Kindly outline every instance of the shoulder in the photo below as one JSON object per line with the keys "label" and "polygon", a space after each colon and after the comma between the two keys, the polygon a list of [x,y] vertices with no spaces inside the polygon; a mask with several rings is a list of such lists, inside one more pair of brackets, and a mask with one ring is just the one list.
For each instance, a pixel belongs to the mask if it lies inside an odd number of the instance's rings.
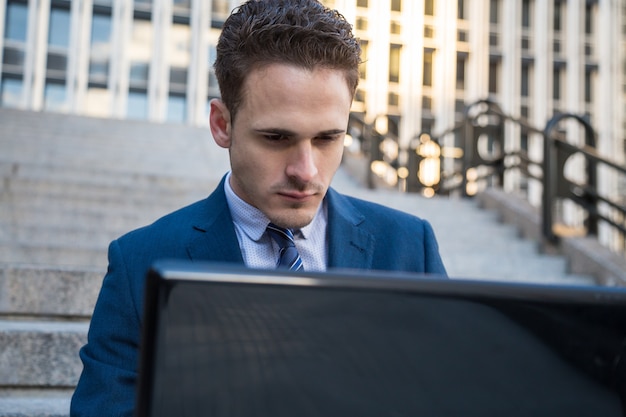
{"label": "shoulder", "polygon": [[329,209],[340,213],[345,216],[350,216],[356,221],[359,217],[362,222],[377,224],[416,225],[423,223],[425,220],[406,212],[377,203],[359,198],[339,193],[333,189],[329,189]]}

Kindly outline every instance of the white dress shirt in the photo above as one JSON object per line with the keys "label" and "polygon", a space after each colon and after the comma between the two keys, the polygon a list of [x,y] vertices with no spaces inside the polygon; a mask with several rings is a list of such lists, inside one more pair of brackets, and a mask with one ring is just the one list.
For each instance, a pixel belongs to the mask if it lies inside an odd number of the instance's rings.
{"label": "white dress shirt", "polygon": [[[234,225],[240,248],[246,266],[252,268],[275,269],[279,256],[279,246],[266,232],[266,228],[270,221],[261,211],[242,200],[233,190],[230,184],[230,171],[225,181],[225,194]],[[305,271],[325,271],[327,267],[327,241],[326,237],[327,215],[327,205],[324,199],[311,223],[298,230],[294,230],[295,244],[302,259]]]}

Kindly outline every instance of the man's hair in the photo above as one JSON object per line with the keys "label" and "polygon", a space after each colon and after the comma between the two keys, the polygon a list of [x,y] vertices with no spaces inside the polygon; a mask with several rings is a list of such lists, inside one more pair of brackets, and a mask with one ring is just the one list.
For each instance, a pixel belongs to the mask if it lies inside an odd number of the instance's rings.
{"label": "man's hair", "polygon": [[234,10],[225,22],[217,46],[217,58],[214,65],[222,99],[233,119],[243,99],[243,87],[246,77],[252,70],[275,63],[287,64],[310,70],[320,67],[344,71],[349,90],[353,96],[359,80],[360,48],[358,40],[352,35],[352,27],[341,14],[324,6],[318,0],[249,0]]}

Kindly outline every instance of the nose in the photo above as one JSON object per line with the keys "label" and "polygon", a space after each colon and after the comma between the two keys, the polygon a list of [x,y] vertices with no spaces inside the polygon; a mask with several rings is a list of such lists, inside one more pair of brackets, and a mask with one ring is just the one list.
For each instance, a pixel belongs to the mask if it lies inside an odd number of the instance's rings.
{"label": "nose", "polygon": [[310,142],[304,141],[293,149],[286,167],[286,175],[291,178],[297,179],[299,182],[306,183],[311,181],[318,173],[313,147]]}

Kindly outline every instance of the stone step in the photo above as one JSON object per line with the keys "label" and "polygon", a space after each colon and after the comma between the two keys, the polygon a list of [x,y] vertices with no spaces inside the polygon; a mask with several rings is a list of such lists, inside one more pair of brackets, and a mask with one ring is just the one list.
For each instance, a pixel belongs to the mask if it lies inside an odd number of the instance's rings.
{"label": "stone step", "polygon": [[567,261],[562,257],[539,253],[538,243],[520,238],[519,232],[514,226],[501,223],[496,212],[481,209],[476,201],[468,199],[437,197],[430,199],[414,194],[405,194],[387,190],[373,190],[351,187],[349,181],[341,177],[339,188],[343,187],[349,194],[371,201],[380,201],[389,206],[418,216],[428,220],[432,224],[438,239],[441,254],[450,276],[461,278],[553,284],[591,285],[595,283],[595,278],[585,275],[569,275]]}
{"label": "stone step", "polygon": [[31,389],[27,390],[15,389],[0,389],[0,417],[68,417],[71,398],[74,389]]}
{"label": "stone step", "polygon": [[89,267],[104,268],[107,264],[107,255],[106,248],[98,247],[52,247],[35,243],[22,246],[17,246],[10,244],[0,243],[0,264],[35,265],[40,265],[68,267]]}
{"label": "stone step", "polygon": [[78,380],[82,367],[78,354],[79,349],[87,342],[88,321],[76,322],[17,320],[0,320],[0,345],[3,349],[0,353],[0,387],[26,388],[33,387],[46,387],[67,388],[75,386]]}
{"label": "stone step", "polygon": [[180,189],[184,190],[199,186],[203,184],[216,182],[227,171],[215,172],[215,177],[210,177],[204,173],[195,173],[191,171],[186,175],[175,175],[165,171],[158,173],[144,172],[135,167],[118,165],[116,169],[93,166],[73,166],[68,164],[58,165],[47,163],[37,164],[0,162],[0,177],[4,178],[4,183],[13,190],[28,189],[40,190],[44,187],[73,187],[118,188],[122,190],[135,189],[143,189],[154,186],[164,189]]}
{"label": "stone step", "polygon": [[215,184],[208,182],[194,186],[189,183],[181,187],[157,185],[140,187],[93,187],[85,185],[50,183],[42,183],[16,190],[11,189],[0,192],[0,206],[14,207],[18,210],[30,207],[40,208],[45,206],[47,211],[51,208],[59,210],[77,211],[87,208],[97,208],[103,210],[131,207],[154,206],[162,205],[166,207],[172,207],[193,202],[206,197],[215,188]]}
{"label": "stone step", "polygon": [[28,265],[5,265],[0,267],[0,316],[11,316],[28,317],[32,316],[49,317],[81,317],[87,320],[92,313],[104,276],[105,268],[95,268],[91,267],[75,268]]}

